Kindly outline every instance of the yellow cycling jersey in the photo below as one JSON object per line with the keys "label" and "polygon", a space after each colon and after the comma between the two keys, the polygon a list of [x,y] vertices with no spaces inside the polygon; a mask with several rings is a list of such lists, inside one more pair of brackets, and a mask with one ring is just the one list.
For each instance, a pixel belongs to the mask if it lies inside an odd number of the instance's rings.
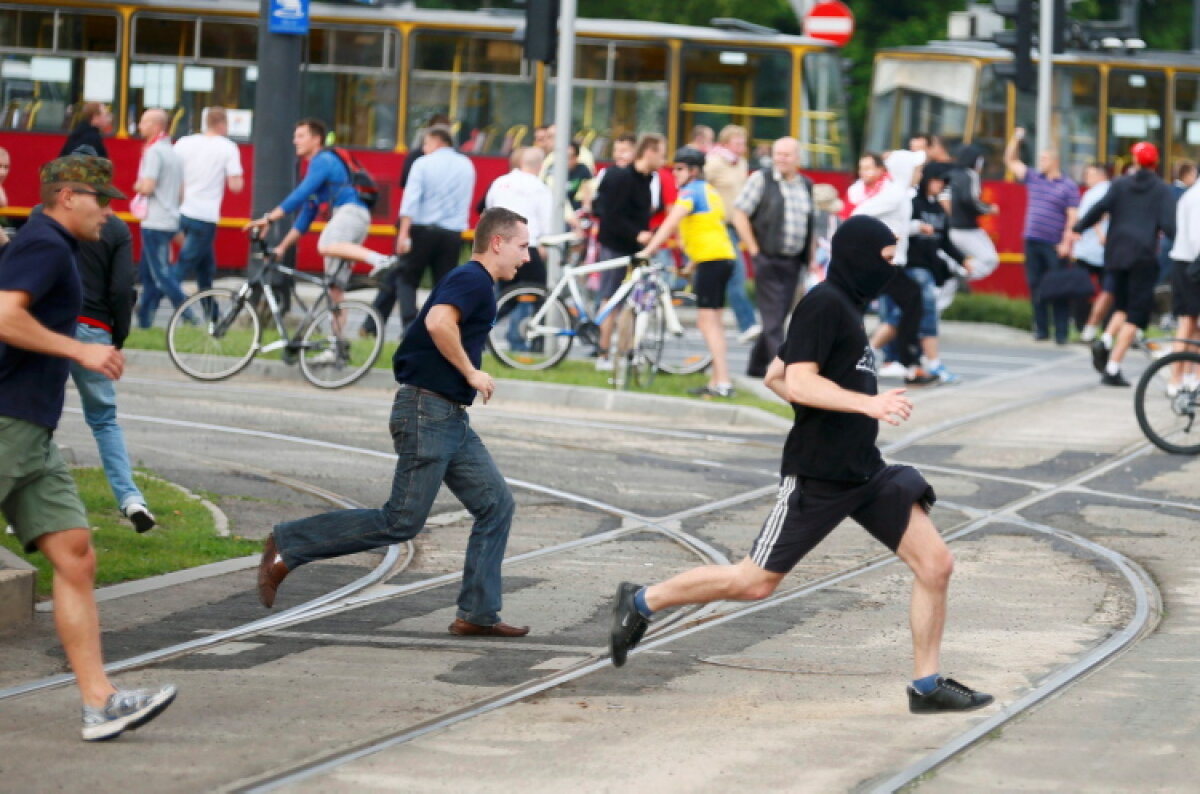
{"label": "yellow cycling jersey", "polygon": [[703,180],[693,180],[681,188],[675,205],[687,208],[688,212],[679,225],[684,253],[694,262],[702,262],[735,259],[735,252],[725,225],[726,216],[722,199],[715,189]]}

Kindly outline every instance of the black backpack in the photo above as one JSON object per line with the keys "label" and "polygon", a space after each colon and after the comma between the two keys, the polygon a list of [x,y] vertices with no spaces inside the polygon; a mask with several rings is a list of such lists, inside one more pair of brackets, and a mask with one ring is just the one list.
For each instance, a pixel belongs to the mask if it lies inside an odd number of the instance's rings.
{"label": "black backpack", "polygon": [[346,168],[350,177],[350,185],[354,190],[358,199],[364,203],[368,209],[373,209],[378,201],[379,195],[378,185],[370,174],[356,159],[348,150],[340,147],[331,147],[331,151],[335,154]]}

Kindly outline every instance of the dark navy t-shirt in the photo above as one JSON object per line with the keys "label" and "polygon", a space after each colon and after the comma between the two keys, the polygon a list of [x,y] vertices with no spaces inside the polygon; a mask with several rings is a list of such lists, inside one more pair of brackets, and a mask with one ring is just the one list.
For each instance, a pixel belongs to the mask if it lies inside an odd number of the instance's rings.
{"label": "dark navy t-shirt", "polygon": [[[793,311],[785,342],[778,353],[785,364],[810,362],[818,364],[818,374],[845,389],[869,395],[878,394],[874,358],[864,329],[861,313],[843,292],[831,284],[820,284],[807,294]],[[875,444],[878,431],[878,421],[863,414],[834,411],[793,404],[795,414],[794,425],[785,442],[781,471],[783,475],[844,482],[865,482],[883,467],[883,460]]]}
{"label": "dark navy t-shirt", "polygon": [[404,337],[394,356],[393,365],[396,382],[426,388],[460,404],[472,404],[476,393],[463,376],[438,350],[425,324],[428,313],[433,306],[444,304],[457,307],[461,315],[460,326],[462,344],[472,364],[477,368],[481,365],[482,355],[487,336],[495,321],[496,305],[494,281],[486,269],[477,261],[471,261],[454,269],[438,283]]}
{"label": "dark navy t-shirt", "polygon": [[[30,294],[29,311],[38,322],[57,333],[74,337],[77,319],[82,306],[82,291],[76,263],[77,241],[64,227],[43,213],[37,213],[30,218],[14,241],[7,246],[0,257],[0,291],[18,291]],[[54,430],[62,414],[69,363],[67,359],[28,351],[0,342],[0,416],[13,417]]]}

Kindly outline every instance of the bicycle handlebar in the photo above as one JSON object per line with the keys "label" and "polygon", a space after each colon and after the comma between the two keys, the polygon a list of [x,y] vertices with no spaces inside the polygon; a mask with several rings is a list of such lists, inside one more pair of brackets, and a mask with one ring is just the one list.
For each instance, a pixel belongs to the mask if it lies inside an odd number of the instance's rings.
{"label": "bicycle handlebar", "polygon": [[561,245],[569,245],[583,242],[585,238],[579,236],[572,232],[566,232],[554,235],[544,235],[540,236],[537,242],[538,245],[554,246]]}

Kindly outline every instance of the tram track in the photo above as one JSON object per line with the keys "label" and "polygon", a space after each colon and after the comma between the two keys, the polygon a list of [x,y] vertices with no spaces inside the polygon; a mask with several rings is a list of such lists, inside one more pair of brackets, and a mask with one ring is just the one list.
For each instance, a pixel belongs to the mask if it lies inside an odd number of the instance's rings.
{"label": "tram track", "polygon": [[[1035,489],[1035,493],[994,510],[963,509],[969,520],[945,533],[948,543],[982,531],[997,522],[1016,523],[1099,556],[1116,555],[1109,560],[1122,572],[1137,597],[1138,611],[1128,625],[1084,658],[1057,671],[1040,686],[990,719],[1010,720],[1135,642],[1152,624],[1158,592],[1137,565],[1081,537],[1021,519],[1016,512],[1059,493],[1082,492],[1108,496],[1108,492],[1091,490],[1083,484],[1149,449],[1143,445],[1113,461],[1097,465],[1059,485],[952,467],[929,467],[947,474],[1003,481]],[[608,660],[603,653],[567,669],[532,680],[500,694],[326,757],[233,785],[238,790],[269,790],[314,776],[347,763],[528,698],[606,667]],[[694,538],[667,525],[757,499],[776,491],[774,484],[653,519],[589,498],[521,480],[509,480],[512,486],[610,512],[634,525],[508,558],[506,565],[650,529],[658,531],[685,545]],[[634,653],[648,651],[698,632],[833,586],[895,562],[891,555],[884,555],[775,594],[769,599],[719,614],[680,615],[668,624],[661,622]],[[333,597],[314,607],[312,602],[235,629],[239,636],[267,633],[308,620],[458,580],[458,574],[447,574],[374,594],[361,592]],[[889,455],[930,437],[1039,402],[1078,393],[1082,387],[1073,385],[1044,391],[1026,399],[994,405],[971,414],[915,431],[883,447]],[[213,432],[224,432],[334,449],[350,453],[392,458],[390,453],[270,432],[138,415],[123,418]],[[993,728],[980,732],[974,728],[921,761],[936,766],[964,750]],[[609,431],[644,432],[646,428],[607,422]],[[144,656],[122,661],[122,669],[154,663]],[[704,440],[737,444],[751,439],[704,435]],[[235,637],[219,634],[201,638],[207,646],[228,641]],[[19,693],[0,691],[0,700],[33,691],[28,688]],[[59,678],[52,687],[69,682],[71,677]],[[189,652],[182,646],[175,646],[176,654]],[[1112,497],[1151,501],[1119,494]],[[1200,509],[1180,502],[1181,508]],[[899,779],[899,774],[880,786]]]}

